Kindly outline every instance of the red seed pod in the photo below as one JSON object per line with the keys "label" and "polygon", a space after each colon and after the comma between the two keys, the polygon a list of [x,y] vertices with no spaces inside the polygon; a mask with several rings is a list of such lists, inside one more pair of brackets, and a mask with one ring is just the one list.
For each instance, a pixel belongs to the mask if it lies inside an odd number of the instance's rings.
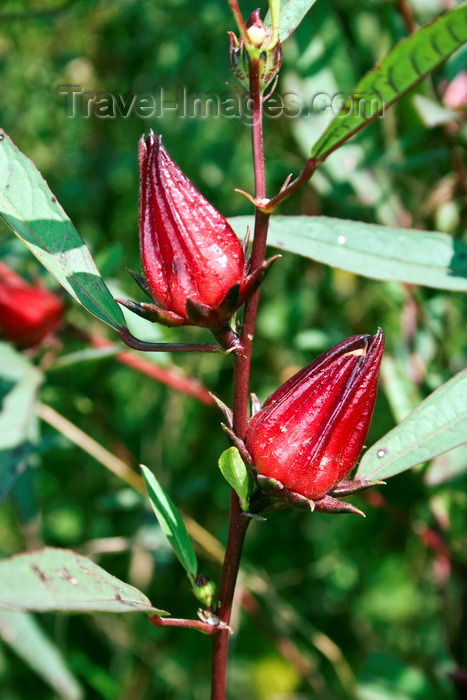
{"label": "red seed pod", "polygon": [[142,138],[139,143],[140,194],[139,213],[141,258],[145,279],[132,273],[138,283],[157,304],[137,303],[122,299],[117,300],[131,310],[149,320],[171,326],[192,325],[210,328],[215,332],[226,327],[233,313],[257,288],[276,258],[268,260],[258,269],[248,273],[243,247],[228,222],[200,193],[171,159],[158,138],[151,132],[146,139]]}
{"label": "red seed pod", "polygon": [[5,265],[0,262],[0,334],[20,348],[31,347],[41,342],[43,338],[56,328],[63,314],[63,306],[58,297],[37,285],[31,286],[22,278]]}
{"label": "red seed pod", "polygon": [[[325,495],[332,491],[343,496],[358,488],[355,482],[345,482],[340,489],[336,486],[345,478],[354,466],[362,449],[368,430],[376,397],[378,373],[384,345],[384,333],[379,329],[376,336],[364,335],[352,337],[339,343],[296,374],[271,395],[249,423],[245,443],[253,464],[259,475],[276,480],[287,490],[313,501],[327,501],[332,505],[336,500]],[[358,489],[369,485],[359,482]]]}
{"label": "red seed pod", "polygon": [[[237,285],[240,293],[244,283],[245,262],[243,249],[233,230],[222,215],[205,199],[171,159],[158,138],[151,133],[146,140],[141,139],[139,145],[140,189],[140,248],[143,268],[149,290],[156,303],[171,316],[175,325],[204,325],[209,327],[223,325],[231,314],[223,315],[221,307],[231,289]],[[200,318],[189,318],[198,311]]]}

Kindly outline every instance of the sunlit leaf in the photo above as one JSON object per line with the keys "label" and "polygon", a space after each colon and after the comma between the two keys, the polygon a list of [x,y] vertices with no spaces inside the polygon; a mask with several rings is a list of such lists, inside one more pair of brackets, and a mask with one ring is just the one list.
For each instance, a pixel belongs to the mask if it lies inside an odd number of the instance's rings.
{"label": "sunlit leaf", "polygon": [[34,164],[14,145],[9,137],[0,128],[0,215],[14,232],[75,300],[81,304],[91,313],[104,322],[115,328],[125,326],[120,308],[111,295],[100,275],[88,249]]}
{"label": "sunlit leaf", "polygon": [[463,370],[429,396],[397,426],[375,444],[364,454],[356,474],[356,478],[371,478],[384,479],[392,476],[467,442],[467,370]]}
{"label": "sunlit leaf", "polygon": [[467,6],[464,5],[444,14],[399,43],[394,48],[379,65],[363,77],[352,92],[351,97],[341,114],[337,114],[312,148],[311,156],[321,162],[332,152],[401,97],[444,61],[467,41]]}
{"label": "sunlit leaf", "polygon": [[[446,234],[388,227],[328,217],[274,216],[271,220],[268,241],[271,246],[307,257],[322,263],[374,279],[404,282],[455,291],[467,291],[467,244]],[[239,235],[243,237],[247,225],[252,225],[253,217],[235,217],[229,221]]]}
{"label": "sunlit leaf", "polygon": [[89,559],[70,550],[47,547],[41,550],[15,555],[9,558],[0,560],[0,607],[22,611],[35,611],[42,612],[51,611],[92,613],[99,612],[111,612],[118,613],[142,611],[159,615],[168,614],[153,607],[147,597],[137,589],[111,575]]}
{"label": "sunlit leaf", "polygon": [[82,689],[73,675],[68,668],[60,648],[54,643],[49,638],[32,615],[22,612],[0,609],[0,638],[28,665],[62,698],[66,700],[81,700],[84,696]]}
{"label": "sunlit leaf", "polygon": [[189,578],[193,583],[197,573],[197,561],[193,546],[180,513],[171,499],[159,483],[154,474],[145,466],[141,465],[142,474],[150,500],[158,521],[170,544],[183,567],[187,573]]}

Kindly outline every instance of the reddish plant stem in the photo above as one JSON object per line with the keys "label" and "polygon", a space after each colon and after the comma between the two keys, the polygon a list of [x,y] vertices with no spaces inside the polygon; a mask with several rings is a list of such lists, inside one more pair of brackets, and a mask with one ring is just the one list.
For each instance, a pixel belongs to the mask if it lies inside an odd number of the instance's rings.
{"label": "reddish plant stem", "polygon": [[[242,329],[240,339],[242,352],[235,355],[234,362],[234,389],[233,412],[233,424],[236,435],[242,439],[245,437],[248,415],[249,384],[252,348],[260,290],[258,289],[252,296],[245,307]],[[264,260],[269,219],[269,215],[257,210],[255,217],[255,234],[250,263],[252,270],[261,265]]]}
{"label": "reddish plant stem", "polygon": [[[232,489],[228,540],[224,562],[217,609],[216,613],[224,627],[213,635],[211,689],[211,700],[226,700],[226,680],[229,634],[226,628],[229,624],[244,539],[250,519],[241,510],[237,494]],[[241,347],[234,355],[233,431],[243,440],[247,429],[248,415],[249,382],[253,339],[259,295],[258,289],[246,304],[240,338]],[[265,201],[265,178],[262,123],[262,99],[259,80],[258,59],[250,58],[250,97],[253,101],[252,122],[252,147],[255,187],[255,199]],[[248,272],[256,271],[264,262],[269,218],[269,214],[256,209],[255,227]]]}
{"label": "reddish plant stem", "polygon": [[214,625],[197,620],[177,618],[167,618],[153,615],[148,617],[151,624],[157,627],[182,627],[199,631],[205,634],[213,634],[218,629],[218,625]]}
{"label": "reddish plant stem", "polygon": [[[116,360],[153,379],[181,393],[189,395],[208,405],[215,406],[215,402],[212,396],[204,386],[194,379],[181,376],[177,374],[173,370],[161,367],[130,351],[124,351],[119,353],[115,357]],[[113,347],[114,343],[107,339],[93,334],[85,334],[87,339],[96,348]]]}
{"label": "reddish plant stem", "polygon": [[238,28],[240,34],[244,41],[248,41],[248,31],[245,23],[242,16],[237,0],[228,0],[229,6],[234,18]]}
{"label": "reddish plant stem", "polygon": [[271,213],[287,198],[295,191],[311,178],[312,175],[320,164],[332,151],[331,150],[326,155],[319,160],[311,158],[307,161],[301,173],[289,184],[282,188],[279,193],[268,201],[262,209],[263,212]]}
{"label": "reddish plant stem", "polygon": [[397,0],[397,8],[404,22],[406,30],[409,35],[413,33],[416,29],[415,21],[409,3],[405,0]]}
{"label": "reddish plant stem", "polygon": [[223,568],[222,580],[219,591],[217,615],[224,628],[213,633],[211,687],[211,700],[225,700],[227,660],[229,641],[229,624],[232,610],[233,600],[245,534],[250,520],[241,510],[237,495],[232,489],[231,494],[231,504],[228,539]]}

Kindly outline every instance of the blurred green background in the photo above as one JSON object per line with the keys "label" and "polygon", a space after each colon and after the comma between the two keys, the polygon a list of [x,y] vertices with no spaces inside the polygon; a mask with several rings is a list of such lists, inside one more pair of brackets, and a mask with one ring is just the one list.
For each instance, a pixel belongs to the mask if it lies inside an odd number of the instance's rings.
{"label": "blurred green background", "polygon": [[[239,598],[244,604],[235,616],[229,684],[231,700],[423,700],[456,698],[448,673],[467,664],[466,449],[459,450],[393,479],[375,496],[353,498],[368,518],[280,512],[250,526]],[[251,204],[233,189],[253,190],[248,126],[240,119],[184,118],[169,110],[161,118],[68,116],[60,86],[77,85],[92,93],[151,93],[157,85],[173,100],[179,85],[191,93],[228,93],[227,29],[235,29],[226,2],[175,0],[3,0],[0,9],[0,125],[35,163],[94,254],[101,273],[114,291],[138,299],[138,290],[124,268],[140,269],[137,238],[137,141],[150,128],[163,135],[168,152],[196,185],[226,216],[251,213]],[[368,443],[376,441],[425,396],[466,365],[465,321],[467,305],[464,295],[365,279],[285,253],[264,284],[255,343],[251,388],[263,399],[286,377],[343,337],[384,327],[387,338],[387,357]],[[47,368],[40,399],[134,467],[141,462],[152,468],[180,508],[225,544],[229,492],[215,465],[226,444],[217,411],[132,371],[110,358],[76,362],[72,354],[86,346],[76,329],[107,336],[107,329],[71,302],[58,344],[33,360]],[[467,52],[458,52],[428,80],[329,159],[309,184],[283,205],[280,213],[321,214],[384,224],[438,230],[465,239],[466,221],[465,119],[443,107],[442,96],[447,84],[466,66]],[[108,571],[144,590],[155,605],[177,616],[196,616],[196,606],[184,575],[159,530],[144,499],[55,430],[42,423],[37,453],[10,497],[0,506],[0,554],[4,556],[41,544],[73,548],[91,556]],[[192,631],[151,628],[144,615],[69,616],[42,615],[38,622],[63,653],[90,700],[204,700],[209,694],[209,639]],[[347,91],[407,32],[396,2],[385,0],[319,1],[284,47],[284,63],[277,91],[298,93],[304,104],[317,92]],[[266,119],[265,137],[268,195],[276,193],[289,172],[298,172],[311,145],[325,126],[325,116]],[[48,699],[56,695],[5,643],[0,646],[1,700]],[[149,357],[197,379],[228,403],[231,398],[231,358],[212,356]],[[0,257],[20,272],[53,288],[53,282],[3,224],[0,228]],[[141,332],[147,338],[203,340],[204,331],[145,326]],[[443,9],[441,0],[410,2],[417,23],[429,21]],[[202,571],[217,580],[220,565],[201,550]],[[245,16],[257,6],[242,2]]]}

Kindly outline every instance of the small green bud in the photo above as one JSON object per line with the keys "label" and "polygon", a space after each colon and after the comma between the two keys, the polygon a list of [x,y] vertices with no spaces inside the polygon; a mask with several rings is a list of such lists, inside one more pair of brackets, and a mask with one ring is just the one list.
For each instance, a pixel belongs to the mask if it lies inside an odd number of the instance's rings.
{"label": "small green bud", "polygon": [[193,591],[196,598],[208,608],[212,608],[212,603],[213,597],[216,591],[216,584],[207,577],[202,574],[198,574],[195,579],[193,586]]}
{"label": "small green bud", "polygon": [[261,48],[266,38],[267,34],[263,24],[260,22],[259,24],[255,24],[248,29],[248,37],[252,45],[257,48]]}

